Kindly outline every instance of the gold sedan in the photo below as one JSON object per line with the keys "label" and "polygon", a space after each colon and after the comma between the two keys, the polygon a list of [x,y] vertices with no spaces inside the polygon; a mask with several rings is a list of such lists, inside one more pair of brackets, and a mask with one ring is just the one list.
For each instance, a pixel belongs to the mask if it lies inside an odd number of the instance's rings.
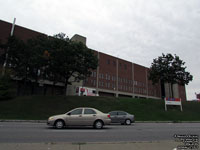
{"label": "gold sedan", "polygon": [[97,129],[99,129],[103,128],[104,125],[107,125],[111,123],[110,115],[108,114],[103,113],[100,111],[96,109],[92,108],[87,108],[87,107],[85,108],[76,108],[64,114],[52,116],[48,118],[47,125],[53,126],[59,129],[69,126],[92,126]]}

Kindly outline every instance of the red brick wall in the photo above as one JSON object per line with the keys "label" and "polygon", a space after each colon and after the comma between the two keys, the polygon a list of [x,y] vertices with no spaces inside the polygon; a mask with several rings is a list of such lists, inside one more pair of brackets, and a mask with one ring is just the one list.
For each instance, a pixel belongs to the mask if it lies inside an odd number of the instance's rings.
{"label": "red brick wall", "polygon": [[[14,36],[15,36],[25,41],[28,39],[35,37],[39,35],[45,35],[45,34],[35,31],[29,29],[16,25],[15,24],[14,33],[13,31]],[[2,42],[6,42],[7,38],[9,37],[11,32],[12,24],[4,21],[0,20],[0,38]]]}
{"label": "red brick wall", "polygon": [[146,72],[148,70],[144,67],[137,64],[134,64],[134,93],[138,94],[147,95],[147,76]]}
{"label": "red brick wall", "polygon": [[133,93],[133,80],[132,80],[133,78],[132,63],[121,59],[118,59],[118,90],[124,92]]}
{"label": "red brick wall", "polygon": [[[31,38],[41,35],[45,35],[46,34],[42,34],[42,33],[31,30],[17,25],[16,24],[14,30],[13,35],[19,38],[24,41],[26,41]],[[12,27],[12,24],[4,21],[0,20],[0,40],[2,43],[6,43],[9,36],[10,36]],[[2,51],[4,50],[0,49],[0,55],[4,52]]]}
{"label": "red brick wall", "polygon": [[101,88],[111,90],[116,90],[116,81],[117,75],[116,77],[117,67],[116,69],[117,65],[117,62],[115,57],[99,52],[99,84],[98,82],[99,88]]}
{"label": "red brick wall", "polygon": [[[84,81],[83,86],[92,87],[92,88],[96,88],[97,84],[97,69],[95,70],[91,70],[92,74],[85,80]],[[92,50],[94,53],[94,55],[98,56],[98,52],[94,50]]]}

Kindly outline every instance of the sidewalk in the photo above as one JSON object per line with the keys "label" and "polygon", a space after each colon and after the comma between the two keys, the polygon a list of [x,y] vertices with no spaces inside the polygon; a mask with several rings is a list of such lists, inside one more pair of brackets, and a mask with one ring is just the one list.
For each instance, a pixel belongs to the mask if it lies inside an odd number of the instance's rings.
{"label": "sidewalk", "polygon": [[181,144],[181,143],[176,142],[172,141],[162,141],[160,142],[156,141],[154,142],[140,142],[114,143],[19,143],[21,144],[15,143],[7,143],[0,144],[0,150],[177,150],[177,146]]}

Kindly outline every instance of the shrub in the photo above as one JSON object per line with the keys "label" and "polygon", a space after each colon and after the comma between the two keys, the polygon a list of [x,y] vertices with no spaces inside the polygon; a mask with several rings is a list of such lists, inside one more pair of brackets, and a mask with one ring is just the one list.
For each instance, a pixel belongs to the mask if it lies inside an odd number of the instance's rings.
{"label": "shrub", "polygon": [[0,101],[5,100],[11,99],[15,97],[15,92],[16,94],[12,79],[11,80],[10,76],[6,75],[8,76],[0,76]]}

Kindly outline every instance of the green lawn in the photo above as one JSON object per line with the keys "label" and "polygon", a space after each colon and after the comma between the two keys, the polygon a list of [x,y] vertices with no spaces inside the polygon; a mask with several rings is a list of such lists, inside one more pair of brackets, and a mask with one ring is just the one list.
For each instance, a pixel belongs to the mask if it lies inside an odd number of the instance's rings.
{"label": "green lawn", "polygon": [[28,120],[26,119],[36,120],[40,120],[47,119],[50,115],[60,114],[64,113],[74,108],[79,107],[93,107],[103,112],[108,112],[114,110],[122,110],[126,111],[135,115],[136,121],[192,121],[200,121],[200,102],[183,102],[183,112],[180,111],[180,107],[176,106],[170,106],[167,112],[164,109],[164,100],[146,99],[120,98],[102,97],[89,97],[67,96],[69,97],[61,96],[26,96],[24,97],[18,97],[12,100],[4,101],[0,101],[0,119],[21,119]]}

